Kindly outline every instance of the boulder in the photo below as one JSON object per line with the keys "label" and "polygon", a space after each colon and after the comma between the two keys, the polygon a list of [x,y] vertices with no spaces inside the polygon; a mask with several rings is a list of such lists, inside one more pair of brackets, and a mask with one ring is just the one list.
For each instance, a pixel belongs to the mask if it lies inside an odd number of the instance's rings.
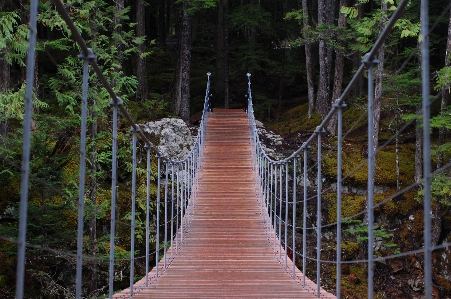
{"label": "boulder", "polygon": [[141,126],[143,131],[162,154],[168,157],[176,159],[184,159],[190,151],[194,143],[194,139],[188,127],[183,120],[174,118],[164,118],[157,121],[149,122]]}

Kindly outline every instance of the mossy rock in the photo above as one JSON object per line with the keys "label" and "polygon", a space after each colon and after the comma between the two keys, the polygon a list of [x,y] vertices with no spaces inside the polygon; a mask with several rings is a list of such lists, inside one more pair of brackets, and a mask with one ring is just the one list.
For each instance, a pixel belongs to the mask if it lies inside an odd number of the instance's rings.
{"label": "mossy rock", "polygon": [[342,242],[341,245],[343,253],[343,260],[348,261],[354,260],[358,256],[360,244],[357,242]]}

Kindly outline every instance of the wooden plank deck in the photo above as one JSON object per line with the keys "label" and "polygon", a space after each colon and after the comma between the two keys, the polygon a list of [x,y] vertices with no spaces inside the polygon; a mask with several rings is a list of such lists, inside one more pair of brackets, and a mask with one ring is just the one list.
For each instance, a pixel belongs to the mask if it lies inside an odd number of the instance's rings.
{"label": "wooden plank deck", "polygon": [[[278,260],[279,253],[274,251],[266,227],[268,217],[260,208],[254,170],[252,164],[251,149],[247,116],[242,110],[215,109],[208,121],[206,144],[195,204],[189,228],[181,246],[172,260],[168,261],[169,267],[164,271],[161,260],[159,264],[160,277],[155,279],[155,268],[150,274],[151,280],[147,289],[143,278],[134,285],[134,298],[316,298],[316,285],[308,279],[306,288],[302,287],[302,273],[297,269],[295,279],[291,279],[291,269],[284,269],[284,262]],[[115,298],[129,298],[129,289],[115,295]],[[322,291],[321,298],[336,298],[332,294]]]}

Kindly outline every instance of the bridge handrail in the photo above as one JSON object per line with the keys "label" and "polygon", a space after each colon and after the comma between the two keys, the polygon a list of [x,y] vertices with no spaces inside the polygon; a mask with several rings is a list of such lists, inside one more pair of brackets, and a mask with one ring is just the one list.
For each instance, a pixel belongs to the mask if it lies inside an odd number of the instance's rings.
{"label": "bridge handrail", "polygon": [[[183,159],[174,159],[163,154],[146,136],[125,108],[121,99],[114,91],[97,63],[95,54],[87,45],[65,8],[62,0],[54,0],[55,7],[68,26],[73,38],[81,48],[80,58],[84,60],[83,75],[83,89],[82,93],[79,184],[78,211],[78,224],[75,295],[77,299],[82,298],[83,236],[84,202],[86,146],[86,136],[89,65],[90,64],[110,96],[113,109],[112,186],[109,278],[109,298],[113,298],[115,236],[117,184],[117,139],[118,109],[131,125],[133,153],[132,170],[132,205],[130,265],[130,296],[133,296],[134,270],[134,258],[135,220],[137,165],[136,153],[138,136],[144,143],[147,155],[146,242],[146,271],[149,264],[149,231],[150,172],[151,150],[158,161],[157,209],[156,260],[156,277],[158,277],[158,268],[160,245],[159,221],[161,202],[161,163],[164,162],[166,178],[164,186],[165,190],[164,207],[165,214],[164,229],[164,267],[167,267],[168,222],[171,225],[171,244],[174,239],[178,248],[178,236],[183,237],[184,226],[189,226],[189,214],[192,207],[193,187],[197,179],[197,174],[200,169],[199,161],[202,157],[205,138],[205,128],[211,108],[210,97],[210,77],[211,73],[207,73],[207,86],[201,120],[196,138],[192,147],[188,154]],[[27,86],[25,111],[22,173],[19,230],[16,294],[16,298],[22,299],[24,291],[26,233],[26,221],[27,217],[29,166],[31,126],[31,96],[34,74],[34,53],[36,49],[36,25],[38,0],[32,0],[30,12],[30,34],[27,67]],[[168,204],[169,168],[171,172],[172,199],[170,202],[172,206],[171,220],[168,221]],[[174,193],[177,194],[176,216],[174,216]],[[175,236],[174,233],[174,218],[178,218]],[[180,225],[181,233],[179,233],[179,212],[181,220]],[[177,192],[174,192],[175,185],[177,185]],[[150,280],[146,279],[146,286]]]}
{"label": "bridge handrail", "polygon": [[[317,244],[317,256],[315,260],[317,264],[317,295],[320,296],[320,268],[322,260],[320,255],[321,243],[321,196],[322,192],[321,159],[321,139],[326,127],[336,113],[338,125],[337,174],[337,221],[336,294],[339,299],[341,295],[341,212],[342,172],[341,168],[342,124],[342,111],[345,106],[344,102],[366,69],[368,69],[368,130],[372,130],[373,104],[374,93],[373,84],[373,67],[377,63],[376,55],[396,22],[402,15],[409,1],[403,0],[394,12],[372,48],[364,57],[360,66],[339,98],[335,100],[329,112],[315,130],[303,144],[289,156],[280,160],[275,160],[268,156],[258,136],[258,131],[254,114],[250,79],[251,75],[247,74],[248,80],[247,107],[251,136],[251,140],[254,150],[254,162],[257,169],[261,187],[260,191],[263,198],[264,207],[270,215],[269,230],[273,237],[275,247],[277,234],[280,241],[279,255],[282,250],[282,243],[284,243],[285,251],[285,266],[287,266],[287,252],[289,248],[287,242],[288,216],[289,203],[293,209],[292,227],[296,228],[296,187],[297,183],[296,168],[296,162],[302,152],[304,156],[303,177],[304,200],[303,218],[303,252],[301,256],[303,260],[303,273],[306,273],[306,231],[307,179],[307,159],[308,149],[316,138],[318,151],[317,166],[317,222],[316,226]],[[373,236],[374,185],[370,182],[374,181],[374,162],[375,153],[372,142],[372,134],[368,134],[368,218],[368,294],[368,298],[373,298],[373,278],[374,272]],[[285,242],[282,242],[282,213],[283,197],[282,193],[283,185],[283,167],[286,181],[285,188],[286,195],[285,208]],[[288,183],[290,175],[287,168],[291,162],[294,169],[292,187],[293,193],[291,202],[288,201]],[[425,264],[425,288],[430,294],[431,276],[431,266]],[[295,229],[293,229],[292,246],[293,278],[295,275]],[[425,259],[430,260],[431,246],[429,240],[423,251],[425,255]],[[425,233],[430,230],[430,214],[425,212]],[[430,169],[428,169],[427,152],[424,159],[425,167],[425,178],[430,177]],[[426,191],[425,196],[425,211],[429,210],[428,205],[430,201],[430,191]],[[423,91],[423,107],[428,107],[428,102],[424,100],[429,95]],[[427,36],[428,32],[426,26],[421,28],[423,36]],[[423,73],[428,71],[426,65],[423,65]],[[277,202],[279,206],[279,215],[277,215]],[[422,11],[425,16],[425,9],[423,4]],[[278,186],[278,176],[281,180]],[[279,231],[277,233],[277,218]],[[423,25],[428,22],[422,20]],[[426,147],[431,146],[428,141]],[[427,109],[425,114],[429,115]],[[429,128],[428,124],[423,126]]]}

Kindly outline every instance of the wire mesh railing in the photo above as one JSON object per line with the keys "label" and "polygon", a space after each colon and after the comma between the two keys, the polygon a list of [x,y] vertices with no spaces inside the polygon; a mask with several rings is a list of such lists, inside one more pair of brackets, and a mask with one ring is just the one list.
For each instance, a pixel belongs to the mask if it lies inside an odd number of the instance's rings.
{"label": "wire mesh railing", "polygon": [[[83,60],[83,70],[81,116],[80,161],[78,188],[78,226],[76,264],[75,298],[82,298],[82,270],[85,262],[93,258],[83,254],[84,221],[85,207],[85,172],[87,144],[86,140],[88,105],[89,67],[90,65],[111,97],[112,115],[112,137],[111,194],[111,209],[109,273],[108,287],[110,299],[114,295],[115,262],[119,259],[115,258],[117,213],[116,209],[118,194],[118,113],[131,125],[132,166],[130,244],[130,297],[134,294],[135,261],[144,257],[135,257],[137,186],[137,149],[142,146],[146,154],[146,203],[145,240],[146,287],[150,281],[149,274],[150,255],[155,254],[156,267],[155,272],[156,279],[160,275],[158,264],[162,256],[163,269],[168,266],[168,260],[173,257],[183,243],[184,233],[188,229],[193,208],[193,198],[196,192],[196,187],[205,138],[205,128],[210,110],[210,73],[207,74],[207,85],[202,117],[194,144],[184,159],[176,159],[166,156],[153,145],[125,108],[120,98],[113,90],[97,63],[95,54],[84,41],[61,1],[55,0],[55,6],[70,29],[73,38],[82,50],[78,57]],[[24,126],[22,173],[19,229],[17,270],[16,279],[16,298],[21,299],[24,295],[25,267],[26,247],[29,246],[26,241],[27,224],[28,184],[30,173],[30,152],[32,101],[32,91],[34,79],[34,53],[36,49],[36,23],[38,0],[32,0],[30,14],[30,35],[27,68],[27,85]],[[152,215],[150,210],[151,194],[151,175],[156,178],[156,215]],[[156,252],[150,252],[151,234],[151,216],[154,218]],[[152,159],[156,160],[158,167],[157,173],[152,173],[151,168]],[[168,246],[172,246],[171,255],[167,256]],[[41,247],[30,245],[34,248]]]}
{"label": "wire mesh railing", "polygon": [[[342,265],[365,263],[367,274],[367,298],[373,298],[375,293],[374,276],[375,262],[419,253],[423,255],[424,290],[425,298],[432,298],[432,250],[449,247],[449,242],[431,246],[431,176],[436,172],[431,173],[430,107],[432,102],[429,95],[428,20],[427,1],[421,2],[421,33],[424,38],[421,44],[423,116],[423,178],[421,182],[416,182],[375,203],[375,166],[376,156],[384,146],[377,149],[373,143],[374,91],[374,68],[377,64],[377,54],[397,20],[401,17],[408,3],[407,0],[400,3],[372,48],[365,56],[359,68],[342,94],[335,102],[330,112],[302,145],[288,157],[280,160],[274,160],[266,154],[259,138],[253,108],[250,75],[248,73],[248,112],[255,167],[258,172],[262,202],[262,208],[268,212],[269,222],[267,226],[274,249],[287,267],[292,267],[292,276],[295,280],[296,259],[301,260],[304,286],[307,272],[316,273],[317,296],[320,297],[322,264],[336,267],[335,282],[335,293],[338,299],[342,297]],[[368,137],[367,145],[368,153],[365,160],[359,167],[367,165],[367,184],[364,193],[367,204],[366,209],[345,218],[342,212],[343,198],[343,180],[359,169],[355,169],[348,173],[343,173],[343,111],[346,106],[344,102],[359,79],[366,70],[368,81],[368,103],[367,107]],[[375,232],[377,222],[374,216],[375,209],[423,183],[424,225],[423,231],[424,243],[423,247],[403,252],[376,256],[375,251],[378,241]],[[343,231],[343,224],[349,229],[348,220],[365,215],[366,244],[365,244],[367,259],[343,260]],[[327,188],[322,187],[326,179],[322,170],[323,162],[326,156],[323,152],[323,139],[326,127],[336,113],[337,125],[336,145],[333,149],[336,160],[336,180],[333,187],[330,183],[331,178],[327,177]],[[333,201],[336,206],[336,222],[325,224],[322,206],[325,194],[329,195],[334,191]],[[331,232],[335,227],[334,244],[329,245],[335,247],[335,255],[329,259],[324,256],[325,248],[324,231]],[[404,130],[412,122],[408,122],[400,130]],[[302,205],[302,211],[296,208],[298,204]],[[314,269],[307,269],[308,265],[314,265]],[[445,171],[446,166],[435,172]],[[312,175],[316,170],[315,179]]]}

